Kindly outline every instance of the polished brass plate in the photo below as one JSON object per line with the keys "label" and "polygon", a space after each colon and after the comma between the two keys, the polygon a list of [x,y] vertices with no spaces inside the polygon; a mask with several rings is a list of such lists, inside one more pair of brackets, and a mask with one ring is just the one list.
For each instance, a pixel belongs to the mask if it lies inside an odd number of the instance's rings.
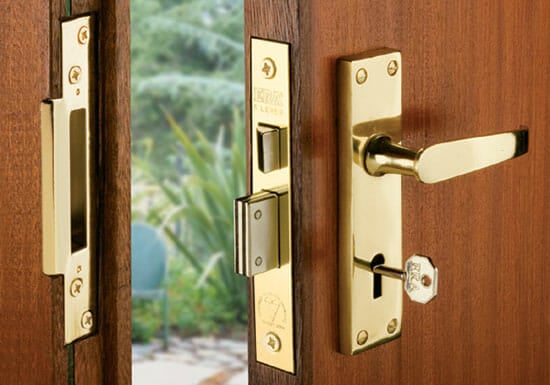
{"label": "polished brass plate", "polygon": [[[338,63],[339,137],[339,248],[340,349],[343,354],[355,354],[399,337],[401,332],[402,306],[402,281],[378,276],[370,272],[370,264],[377,255],[382,255],[384,265],[402,267],[401,179],[400,175],[369,176],[363,167],[364,146],[373,134],[386,134],[397,144],[401,139],[401,56],[399,52],[383,49],[360,55],[341,59]],[[392,124],[376,124],[382,120],[390,120]]]}
{"label": "polished brass plate", "polygon": [[[290,61],[288,44],[253,38],[251,42],[251,106],[252,118],[251,125],[252,155],[252,193],[283,188],[289,190],[285,198],[291,203],[290,172],[290,159],[283,163],[286,167],[266,173],[262,172],[259,166],[257,129],[262,125],[274,126],[287,128],[288,135],[283,136],[287,142],[286,148],[290,148],[289,142],[290,132]],[[293,373],[294,369],[293,298],[292,269],[292,261],[290,245],[291,204],[279,205],[286,211],[280,213],[280,224],[286,228],[281,228],[279,232],[281,237],[287,237],[280,240],[281,254],[280,267],[258,275],[254,277],[254,295],[256,350],[256,361]]]}
{"label": "polished brass plate", "polygon": [[91,191],[92,187],[91,174],[92,155],[91,146],[90,111],[90,43],[92,36],[90,17],[83,17],[63,22],[61,26],[62,48],[62,84],[63,98],[42,102],[41,136],[42,170],[43,259],[43,270],[46,275],[64,275],[64,303],[65,343],[68,344],[91,333],[94,328],[95,308],[95,284],[92,264],[94,247]]}

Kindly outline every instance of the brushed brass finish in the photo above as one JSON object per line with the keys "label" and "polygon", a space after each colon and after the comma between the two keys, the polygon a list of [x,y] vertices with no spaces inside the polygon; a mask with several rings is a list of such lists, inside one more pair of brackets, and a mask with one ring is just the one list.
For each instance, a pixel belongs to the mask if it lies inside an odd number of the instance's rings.
{"label": "brushed brass finish", "polygon": [[[291,211],[290,159],[289,154],[290,142],[290,57],[288,44],[253,38],[251,42],[251,103],[252,119],[251,123],[252,157],[252,193],[265,191],[276,192],[279,198],[279,232],[280,266],[257,275],[253,278],[254,286],[256,357],[257,361],[291,373],[295,372],[293,322],[293,296],[291,238]],[[261,125],[281,128],[279,139],[281,148],[279,168],[266,173],[261,170],[259,163],[259,145],[256,131]],[[276,349],[269,343],[265,340],[270,341],[277,341]]]}
{"label": "brushed brass finish", "polygon": [[[374,293],[375,277],[369,267],[374,257],[379,254],[384,255],[384,265],[402,267],[401,212],[401,177],[395,175],[371,176],[364,172],[362,153],[369,137],[380,132],[398,143],[401,139],[401,70],[388,73],[388,65],[394,61],[391,67],[402,68],[400,52],[384,49],[358,56],[341,59],[338,64],[339,108],[339,235],[340,351],[346,354],[356,354],[373,347],[399,337],[401,330],[403,286],[400,281],[388,278],[381,278],[381,296],[376,298]],[[356,74],[361,68],[368,73],[368,78],[362,83],[357,81]],[[368,124],[382,120],[388,120],[395,123],[383,126]],[[396,320],[395,328],[388,332],[388,320]],[[357,337],[368,335],[368,339]]]}
{"label": "brushed brass finish", "polygon": [[[89,71],[90,56],[91,20],[88,16],[63,22],[61,26],[62,32],[62,82],[63,98],[43,102],[41,109],[42,192],[43,238],[43,272],[48,275],[64,275],[64,301],[65,343],[68,344],[93,332],[93,318],[95,314],[95,284],[92,263],[95,259],[94,252],[91,190],[92,186],[91,173],[92,156],[91,145],[90,104],[90,76]],[[87,32],[87,39],[83,40],[82,33],[83,27]]]}
{"label": "brushed brass finish", "polygon": [[[397,174],[415,176],[418,181],[426,183],[435,183],[476,171],[525,154],[528,149],[528,133],[525,129],[510,132],[480,137],[459,140],[438,144],[419,150],[414,150],[393,142],[390,137],[383,135],[376,135],[370,138],[365,148],[364,161],[364,168],[370,175],[379,176],[386,174]],[[379,127],[392,122],[377,121]]]}

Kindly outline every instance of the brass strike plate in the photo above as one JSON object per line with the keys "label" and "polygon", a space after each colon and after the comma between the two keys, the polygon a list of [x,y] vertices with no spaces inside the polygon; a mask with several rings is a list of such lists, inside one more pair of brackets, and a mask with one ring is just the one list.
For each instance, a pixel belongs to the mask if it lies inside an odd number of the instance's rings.
{"label": "brass strike plate", "polygon": [[92,208],[93,204],[91,196],[92,186],[92,134],[90,120],[90,42],[92,37],[91,18],[87,16],[62,22],[61,27],[62,51],[62,98],[43,102],[41,108],[42,196],[43,232],[43,272],[48,275],[64,275],[64,315],[65,343],[68,344],[91,333],[94,328],[96,287],[92,262],[94,256]]}
{"label": "brass strike plate", "polygon": [[[400,175],[369,176],[362,166],[361,154],[368,138],[376,133],[387,134],[396,143],[401,142],[401,56],[399,52],[384,49],[342,59],[338,61],[339,137],[339,236],[340,348],[343,354],[356,354],[399,337],[401,333],[402,305],[402,281],[376,275],[369,270],[373,260],[391,266],[402,266],[401,179]],[[376,124],[382,119],[389,119],[396,124]]]}
{"label": "brass strike plate", "polygon": [[280,224],[288,228],[281,228],[279,232],[281,237],[281,254],[280,267],[265,272],[254,277],[254,287],[256,354],[257,361],[291,373],[295,372],[294,353],[292,261],[290,243],[291,210],[290,165],[289,151],[281,156],[289,157],[281,161],[281,168],[263,172],[260,167],[257,130],[265,125],[285,128],[286,134],[279,137],[287,142],[286,148],[290,148],[290,56],[288,44],[253,38],[251,42],[251,107],[252,117],[251,126],[252,152],[252,193],[286,188],[288,193],[287,197],[289,204],[281,205],[286,212],[280,212]]}

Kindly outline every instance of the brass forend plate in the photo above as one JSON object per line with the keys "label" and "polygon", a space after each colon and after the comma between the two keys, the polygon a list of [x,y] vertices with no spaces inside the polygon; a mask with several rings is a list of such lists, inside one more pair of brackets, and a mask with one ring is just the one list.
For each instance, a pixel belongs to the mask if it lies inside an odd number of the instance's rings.
{"label": "brass forend plate", "polygon": [[94,246],[92,233],[91,168],[92,161],[90,119],[90,42],[92,37],[91,18],[87,16],[63,22],[61,26],[62,52],[62,98],[43,102],[41,110],[42,192],[43,236],[43,272],[48,275],[64,275],[64,305],[65,343],[68,344],[91,333],[94,328],[95,285],[92,266]]}
{"label": "brass forend plate", "polygon": [[[396,143],[401,141],[401,56],[399,52],[383,49],[361,55],[339,59],[338,63],[339,137],[339,265],[340,349],[343,354],[356,354],[399,337],[401,333],[402,305],[402,281],[383,277],[378,278],[369,270],[371,261],[378,254],[383,255],[385,265],[398,268],[402,267],[401,176],[393,175],[374,177],[367,174],[363,167],[363,153],[365,144],[369,137],[377,133],[389,135]],[[381,125],[377,124],[381,119],[395,123]],[[375,285],[379,285],[375,296]]]}
{"label": "brass forend plate", "polygon": [[[288,189],[288,205],[279,205],[285,209],[280,214],[280,222],[282,226],[291,226],[291,217],[290,158],[286,163],[286,167],[266,173],[260,170],[258,156],[257,128],[262,124],[287,128],[286,140],[290,141],[290,56],[288,44],[253,38],[251,42],[251,110],[252,118],[250,127],[252,144],[252,193],[268,190]],[[254,297],[256,349],[256,361],[291,373],[295,372],[293,322],[293,296],[291,242],[289,238],[291,233],[290,228],[279,230],[280,235],[289,239],[281,239],[281,256],[280,267],[254,276]],[[289,141],[286,148],[290,148]]]}

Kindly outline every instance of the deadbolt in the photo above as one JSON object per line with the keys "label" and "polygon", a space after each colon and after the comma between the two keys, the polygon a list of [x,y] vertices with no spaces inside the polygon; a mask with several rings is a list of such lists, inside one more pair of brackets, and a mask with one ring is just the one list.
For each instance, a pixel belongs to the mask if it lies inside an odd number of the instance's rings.
{"label": "deadbolt", "polygon": [[[412,300],[425,304],[437,296],[438,272],[430,258],[417,255],[410,258],[402,269],[401,175],[414,176],[420,182],[435,183],[484,168],[526,153],[528,148],[528,133],[526,129],[482,137],[452,141],[417,150],[401,145],[401,82],[404,69],[399,51],[383,49],[342,59],[338,61],[339,145],[339,243],[340,305],[340,348],[343,353],[355,354],[389,341],[400,336],[402,320],[402,298],[401,281]],[[365,295],[365,289],[370,287],[371,293]]]}
{"label": "deadbolt", "polygon": [[261,192],[235,200],[235,271],[239,274],[249,277],[280,267],[282,263],[288,262],[288,242],[283,241],[288,237],[288,199],[288,192],[284,189]]}

